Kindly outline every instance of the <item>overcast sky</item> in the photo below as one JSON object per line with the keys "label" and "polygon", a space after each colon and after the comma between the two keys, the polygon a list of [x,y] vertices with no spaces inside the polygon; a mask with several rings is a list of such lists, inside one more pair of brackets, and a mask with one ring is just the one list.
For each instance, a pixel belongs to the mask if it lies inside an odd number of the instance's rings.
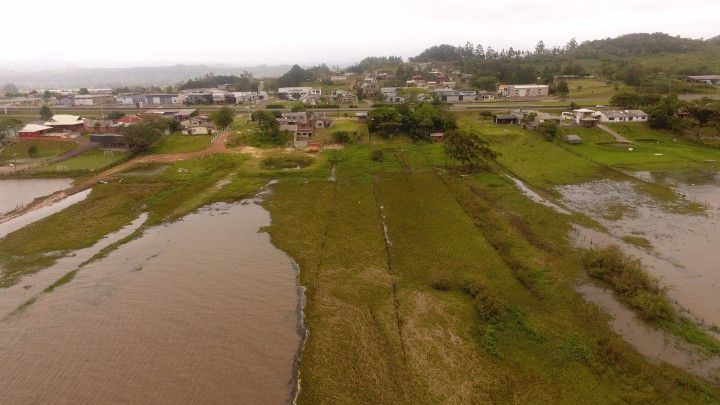
{"label": "overcast sky", "polygon": [[707,38],[720,34],[720,0],[667,1],[663,0],[581,1],[559,0],[555,1],[507,0],[491,2],[476,0],[361,0],[352,2],[323,0],[265,0],[257,2],[208,0],[199,1],[165,0],[82,1],[78,0],[22,0],[2,2],[0,21],[0,67],[21,70],[47,68],[65,64],[81,67],[141,66],[187,63],[221,63],[239,65],[300,63],[350,64],[366,56],[397,55],[409,57],[434,44],[448,43],[460,46],[468,41],[496,48],[532,49],[540,38],[548,46],[565,44],[573,36],[579,41],[609,37],[635,32],[661,32],[696,38]]}

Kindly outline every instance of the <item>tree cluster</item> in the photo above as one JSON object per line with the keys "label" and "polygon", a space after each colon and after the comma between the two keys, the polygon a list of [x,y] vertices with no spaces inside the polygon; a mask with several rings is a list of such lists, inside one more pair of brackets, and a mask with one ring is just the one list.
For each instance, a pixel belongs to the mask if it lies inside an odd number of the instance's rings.
{"label": "tree cluster", "polygon": [[391,137],[400,133],[404,133],[416,140],[423,139],[429,139],[429,135],[434,132],[441,132],[456,129],[457,125],[454,117],[449,113],[438,106],[427,102],[417,104],[408,103],[395,106],[383,106],[375,109],[368,113],[368,127],[370,131],[376,132],[385,137]]}

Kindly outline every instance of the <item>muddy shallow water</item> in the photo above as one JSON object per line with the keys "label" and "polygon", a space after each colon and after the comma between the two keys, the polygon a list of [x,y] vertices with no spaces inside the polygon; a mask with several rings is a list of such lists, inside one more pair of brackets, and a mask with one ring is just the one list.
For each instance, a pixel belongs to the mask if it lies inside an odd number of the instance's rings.
{"label": "muddy shallow water", "polygon": [[26,205],[39,197],[45,196],[67,188],[72,184],[72,179],[5,179],[0,181],[0,215]]}
{"label": "muddy shallow water", "polygon": [[[630,181],[601,180],[579,185],[564,186],[559,189],[563,197],[563,204],[573,210],[585,213],[604,226],[615,240],[611,241],[596,237],[595,243],[605,245],[611,242],[623,245],[620,239],[628,236],[645,238],[653,245],[650,251],[627,244],[623,246],[629,253],[642,259],[650,273],[660,278],[663,284],[671,287],[667,295],[674,301],[707,324],[720,326],[720,299],[717,293],[720,283],[720,210],[710,206],[703,215],[670,212],[647,195],[638,193]],[[704,194],[720,197],[720,184],[703,184]],[[687,193],[694,192],[696,185],[682,184]]]}
{"label": "muddy shallow water", "polygon": [[268,235],[257,231],[270,222],[269,214],[260,206],[251,204],[214,205],[188,216],[181,221],[148,229],[142,237],[123,246],[106,257],[81,269],[74,280],[39,299],[20,314],[9,317],[0,324],[0,403],[37,402],[225,403],[288,403],[294,390],[293,378],[302,332],[301,311],[302,293],[297,284],[297,271],[291,260],[271,244]]}

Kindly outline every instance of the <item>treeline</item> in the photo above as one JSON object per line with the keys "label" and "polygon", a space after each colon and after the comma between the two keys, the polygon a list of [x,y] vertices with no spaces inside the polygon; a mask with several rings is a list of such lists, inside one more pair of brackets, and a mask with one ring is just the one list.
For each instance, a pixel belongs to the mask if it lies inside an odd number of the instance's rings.
{"label": "treeline", "polygon": [[198,88],[216,88],[221,85],[228,85],[229,89],[235,91],[258,91],[259,80],[255,79],[250,73],[245,72],[239,76],[235,75],[217,75],[210,73],[198,78],[190,79],[178,85],[178,89],[182,90]]}

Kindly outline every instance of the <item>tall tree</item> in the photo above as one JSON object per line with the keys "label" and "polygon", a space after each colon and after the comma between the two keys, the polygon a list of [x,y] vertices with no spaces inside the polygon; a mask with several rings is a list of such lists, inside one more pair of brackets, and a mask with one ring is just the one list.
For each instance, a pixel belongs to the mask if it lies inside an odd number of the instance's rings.
{"label": "tall tree", "polygon": [[232,123],[234,119],[235,111],[231,107],[225,106],[212,113],[211,118],[213,122],[219,129],[223,130],[227,128]]}
{"label": "tall tree", "polygon": [[52,111],[48,105],[43,104],[40,110],[40,118],[46,121],[51,119],[53,115]]}
{"label": "tall tree", "polygon": [[542,55],[544,54],[546,50],[544,42],[541,39],[537,44],[535,48],[535,54],[538,55]]}
{"label": "tall tree", "polygon": [[451,158],[456,160],[465,166],[477,166],[482,164],[487,160],[495,160],[498,154],[489,147],[489,142],[470,130],[462,129],[457,129],[446,132],[444,138],[444,146],[446,154]]}

